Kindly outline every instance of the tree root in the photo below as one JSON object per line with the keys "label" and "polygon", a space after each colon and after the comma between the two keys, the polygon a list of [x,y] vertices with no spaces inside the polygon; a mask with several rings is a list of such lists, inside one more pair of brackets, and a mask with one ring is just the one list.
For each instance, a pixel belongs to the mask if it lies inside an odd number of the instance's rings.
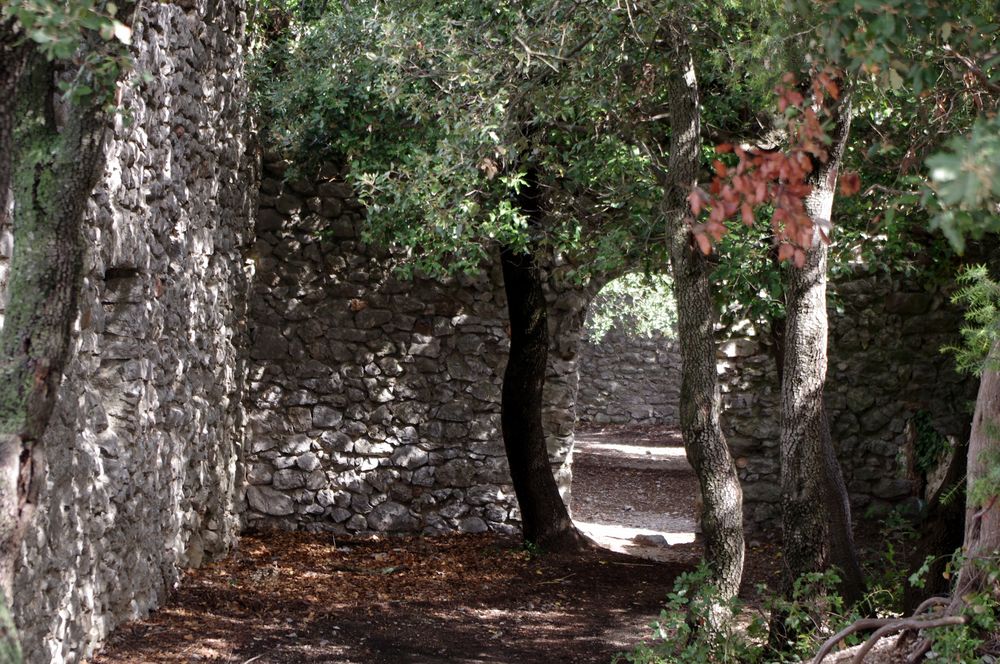
{"label": "tree root", "polygon": [[[818,664],[845,638],[859,631],[875,630],[854,656],[851,664],[862,664],[865,657],[883,636],[898,632],[927,629],[946,626],[964,624],[968,620],[963,616],[945,616],[937,618],[918,618],[920,614],[935,606],[949,605],[949,599],[942,597],[932,597],[919,605],[913,616],[901,618],[875,619],[861,619],[849,625],[828,639],[822,646],[811,663]],[[918,658],[924,654],[931,643],[925,639],[917,649]]]}
{"label": "tree root", "polygon": [[872,635],[858,651],[853,660],[852,664],[862,664],[865,656],[876,644],[885,635],[912,629],[925,629],[963,624],[967,622],[967,618],[963,616],[946,616],[941,618],[924,620],[920,620],[915,618],[898,620],[892,624],[886,625],[875,631]]}

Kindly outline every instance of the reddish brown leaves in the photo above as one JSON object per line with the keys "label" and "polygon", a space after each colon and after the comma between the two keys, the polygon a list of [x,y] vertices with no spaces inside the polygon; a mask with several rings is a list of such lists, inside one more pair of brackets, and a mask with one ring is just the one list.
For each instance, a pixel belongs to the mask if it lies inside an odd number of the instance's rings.
{"label": "reddish brown leaves", "polygon": [[[835,72],[829,69],[816,75],[811,84],[808,98],[797,89],[794,74],[785,74],[776,90],[778,108],[785,117],[789,146],[783,151],[737,146],[727,143],[717,145],[716,152],[721,155],[735,153],[739,163],[728,167],[720,158],[712,162],[714,176],[707,192],[697,187],[687,198],[696,217],[708,210],[708,219],[692,228],[701,252],[708,254],[727,231],[725,222],[737,216],[748,227],[757,221],[755,209],[768,204],[773,210],[771,217],[772,230],[779,245],[779,260],[790,260],[800,267],[805,261],[805,248],[811,245],[814,229],[804,203],[813,189],[809,181],[815,164],[827,162],[829,138],[823,123],[830,113],[827,101],[838,99],[840,94]],[[856,193],[861,186],[857,173],[845,173],[841,178],[840,193],[847,196]],[[821,232],[822,241],[828,241],[827,233]]]}
{"label": "reddish brown leaves", "polygon": [[844,196],[850,196],[856,194],[860,189],[861,185],[860,176],[855,172],[845,172],[840,176],[839,183],[839,193]]}

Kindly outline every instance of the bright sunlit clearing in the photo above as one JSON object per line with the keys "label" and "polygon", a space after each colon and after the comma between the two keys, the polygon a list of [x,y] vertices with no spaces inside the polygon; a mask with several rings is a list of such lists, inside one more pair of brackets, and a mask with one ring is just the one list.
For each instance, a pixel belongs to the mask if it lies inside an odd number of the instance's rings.
{"label": "bright sunlit clearing", "polygon": [[639,536],[653,537],[662,536],[668,545],[691,543],[695,540],[695,532],[667,532],[617,525],[602,524],[579,521],[574,522],[583,533],[603,546],[614,551],[629,553],[628,548],[643,544],[634,540]]}
{"label": "bright sunlit clearing", "polygon": [[579,441],[579,447],[593,453],[607,452],[614,452],[636,457],[651,458],[685,458],[685,452],[683,447],[656,447],[628,444],[592,441],[588,439]]}

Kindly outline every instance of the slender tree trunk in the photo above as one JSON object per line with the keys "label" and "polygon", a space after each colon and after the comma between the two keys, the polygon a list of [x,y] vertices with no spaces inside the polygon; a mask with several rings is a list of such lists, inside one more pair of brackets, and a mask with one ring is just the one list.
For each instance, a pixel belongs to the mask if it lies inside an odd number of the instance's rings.
{"label": "slender tree trunk", "polygon": [[[863,576],[853,539],[849,498],[830,434],[830,429],[824,403],[822,407],[820,427],[823,475],[823,499],[829,525],[830,551],[830,561],[842,570],[841,595],[852,604],[862,599],[864,593]],[[784,377],[785,329],[785,318],[772,320],[770,326],[770,336],[772,343],[772,353],[776,366],[779,385],[783,384]]]}
{"label": "slender tree trunk", "polygon": [[[519,503],[524,539],[545,549],[555,551],[574,551],[586,546],[586,540],[573,524],[552,472],[542,424],[542,405],[549,344],[547,310],[541,273],[532,254],[504,246],[500,254],[511,331],[510,350],[502,385],[501,419],[503,438],[513,486]],[[517,199],[520,208],[535,228],[541,223],[540,193],[536,178],[529,172],[528,182]]]}
{"label": "slender tree trunk", "polygon": [[706,558],[713,572],[712,582],[726,599],[736,596],[741,581],[744,557],[742,494],[735,466],[720,425],[721,401],[717,377],[717,351],[714,333],[716,314],[709,280],[710,266],[696,247],[688,222],[690,218],[687,197],[696,183],[701,159],[700,115],[697,82],[684,27],[680,22],[672,21],[667,26],[668,44],[673,52],[675,65],[668,78],[672,135],[662,211],[665,215],[678,314],[678,331],[682,362],[682,378],[679,416],[687,457],[698,477],[703,500],[702,526],[705,539]]}
{"label": "slender tree trunk", "polygon": [[838,588],[843,599],[850,605],[857,603],[864,597],[866,585],[853,535],[853,528],[849,496],[830,433],[830,428],[824,404],[821,415],[822,419],[821,432],[821,449],[823,456],[823,500],[830,526],[830,561],[840,572],[841,581]]}
{"label": "slender tree trunk", "polygon": [[838,171],[850,125],[850,104],[845,96],[837,110],[836,127],[828,161],[818,168],[813,179],[813,190],[806,202],[807,211],[814,224],[813,242],[802,268],[786,267],[786,317],[784,333],[784,360],[781,366],[781,463],[782,519],[784,536],[785,588],[789,590],[793,581],[804,573],[821,570],[831,563],[840,567],[842,579],[841,591],[849,601],[856,601],[863,595],[864,583],[853,540],[849,502],[845,485],[833,447],[823,396],[826,378],[828,325],[826,303],[827,247],[820,234],[820,228],[829,228]]}
{"label": "slender tree trunk", "polygon": [[[1000,588],[995,580],[989,579],[989,569],[983,569],[985,561],[995,570],[1000,563],[1000,497],[995,479],[996,469],[1000,464],[1000,341],[992,347],[982,374],[973,419],[968,451],[967,472],[967,498],[963,550],[966,559],[960,571],[953,598],[952,612],[956,611],[971,592],[991,592],[996,597],[1000,597]],[[985,489],[989,495],[983,496],[983,482],[991,483]]]}

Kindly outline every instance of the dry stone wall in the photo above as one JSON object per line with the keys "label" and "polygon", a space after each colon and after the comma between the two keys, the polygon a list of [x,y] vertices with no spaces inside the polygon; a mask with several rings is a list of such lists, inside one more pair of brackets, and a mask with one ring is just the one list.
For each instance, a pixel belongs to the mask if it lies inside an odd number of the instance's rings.
{"label": "dry stone wall", "polygon": [[[316,180],[283,182],[288,164],[273,156],[265,161],[254,255],[256,265],[251,312],[252,334],[249,401],[250,421],[247,525],[352,532],[512,531],[519,521],[516,501],[511,489],[500,429],[500,389],[508,347],[505,299],[498,270],[443,280],[402,279],[392,270],[399,256],[364,245],[359,238],[365,213],[335,168],[325,168]],[[546,390],[546,424],[555,472],[568,492],[576,388],[575,343],[587,302],[583,294],[551,291],[550,327],[554,338]]]}
{"label": "dry stone wall", "polygon": [[74,351],[45,442],[48,473],[35,523],[28,528],[15,588],[15,612],[30,663],[71,662],[83,660],[119,621],[143,616],[162,601],[183,570],[230,550],[239,530],[244,364],[241,350],[248,284],[243,257],[251,212],[252,170],[243,141],[243,47],[245,18],[243,0],[181,0],[144,3],[135,34],[138,72],[150,72],[151,81],[125,88],[125,106],[133,119],[130,125],[116,118],[104,176],[89,203],[85,227],[86,261]]}
{"label": "dry stone wall", "polygon": [[[921,487],[915,468],[917,428],[929,426],[939,437],[966,438],[976,381],[955,373],[953,359],[936,351],[945,344],[956,344],[961,315],[949,302],[947,294],[886,276],[858,274],[831,287],[829,368],[825,397],[834,441],[855,511],[862,514],[871,508],[882,512],[919,494]],[[779,498],[779,434],[780,398],[775,366],[767,343],[754,338],[733,338],[719,344],[719,375],[725,410],[723,426],[741,475],[747,524],[759,526],[777,523]],[[676,424],[680,368],[679,350],[672,339],[628,336],[615,328],[599,344],[588,340],[581,346],[579,366],[580,382],[577,409],[583,424]]]}
{"label": "dry stone wall", "polygon": [[[937,435],[958,440],[967,437],[977,382],[955,372],[953,358],[937,352],[943,345],[956,343],[962,314],[950,304],[947,292],[929,290],[895,277],[861,274],[833,285],[830,310],[829,366],[825,394],[832,435],[855,512],[859,517],[870,510],[878,513],[913,499],[921,490],[915,467],[918,421],[924,419]],[[778,434],[779,395],[775,370],[766,345],[742,338],[722,344],[720,355],[728,439],[740,470],[748,521],[760,525],[777,519],[779,497]]]}
{"label": "dry stone wall", "polygon": [[600,339],[584,336],[580,348],[577,412],[581,426],[595,426],[611,424],[644,424],[653,425],[676,424],[678,420],[680,385],[680,359],[679,348],[676,341],[658,332],[650,336],[630,335],[617,324]]}

